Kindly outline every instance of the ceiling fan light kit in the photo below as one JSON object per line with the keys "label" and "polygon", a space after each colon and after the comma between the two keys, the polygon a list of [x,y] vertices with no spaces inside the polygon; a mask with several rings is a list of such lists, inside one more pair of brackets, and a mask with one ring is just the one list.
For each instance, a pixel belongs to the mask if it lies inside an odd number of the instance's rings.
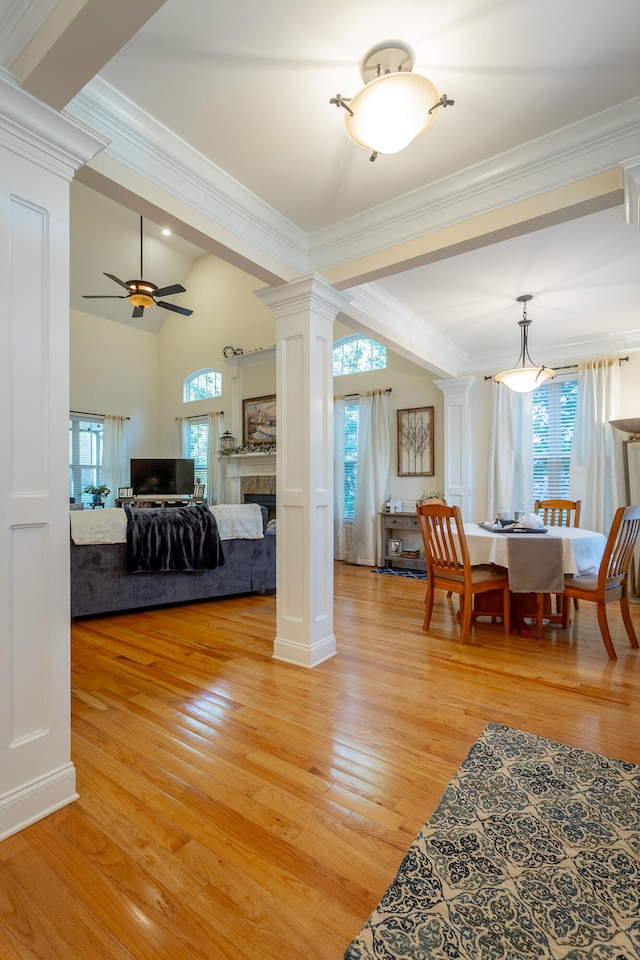
{"label": "ceiling fan light kit", "polygon": [[[134,308],[131,318],[139,318],[143,316],[144,310],[155,305],[173,312],[186,316],[192,315],[192,310],[157,299],[161,297],[186,292],[185,288],[180,284],[174,284],[160,288],[154,284],[143,279],[123,281],[114,275],[106,272],[103,274],[124,288],[128,291],[128,295],[82,295],[86,299],[129,299]],[[144,276],[143,263],[143,219],[140,215],[140,276]]]}
{"label": "ceiling fan light kit", "polygon": [[531,392],[536,389],[555,376],[555,370],[542,366],[536,366],[529,355],[528,344],[528,331],[531,321],[527,316],[527,303],[533,299],[532,295],[520,295],[516,301],[523,304],[523,316],[519,323],[521,330],[521,350],[515,367],[495,375],[494,379],[498,382],[502,383],[511,390],[522,393]]}
{"label": "ceiling fan light kit", "polygon": [[377,44],[366,53],[360,63],[360,73],[365,86],[352,98],[344,98],[339,94],[329,102],[345,109],[344,121],[346,134],[356,144],[372,151],[370,159],[375,160],[378,155],[399,152],[424,133],[434,123],[438,107],[452,106],[454,101],[447,98],[446,93],[440,98],[434,84],[424,76],[412,72],[415,58],[412,48],[402,41],[392,40]]}

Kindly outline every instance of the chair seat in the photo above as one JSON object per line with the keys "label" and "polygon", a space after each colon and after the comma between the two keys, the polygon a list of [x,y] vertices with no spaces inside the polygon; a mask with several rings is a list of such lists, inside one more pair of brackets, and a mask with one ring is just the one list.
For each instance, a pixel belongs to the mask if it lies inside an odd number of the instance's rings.
{"label": "chair seat", "polygon": [[[488,564],[481,564],[471,567],[471,579],[473,584],[484,583],[490,581],[503,581],[507,576],[505,571],[496,568]],[[443,571],[434,570],[434,576],[439,580],[445,580],[454,583],[462,583],[464,576]]]}
{"label": "chair seat", "polygon": [[[595,573],[576,576],[565,576],[565,593],[571,594],[574,590],[582,592],[597,593],[598,587],[598,577]],[[607,578],[605,587],[608,600],[618,599],[618,596],[613,595],[610,591],[622,590],[621,583],[622,577],[614,577],[612,578]]]}

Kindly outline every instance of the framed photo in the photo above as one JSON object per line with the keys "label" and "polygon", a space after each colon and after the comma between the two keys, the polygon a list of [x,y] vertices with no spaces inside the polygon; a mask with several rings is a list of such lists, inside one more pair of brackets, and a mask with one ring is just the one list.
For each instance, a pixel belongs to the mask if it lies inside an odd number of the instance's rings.
{"label": "framed photo", "polygon": [[389,539],[387,545],[388,551],[388,555],[393,556],[402,556],[403,542],[401,539]]}
{"label": "framed photo", "polygon": [[195,484],[194,487],[194,491],[193,495],[194,499],[201,499],[204,497],[204,493],[205,485],[203,484]]}
{"label": "framed photo", "polygon": [[133,487],[118,487],[118,499],[128,498],[133,496]]}
{"label": "framed photo", "polygon": [[274,395],[243,400],[243,445],[276,444],[276,397]]}
{"label": "framed photo", "polygon": [[434,476],[434,406],[397,410],[398,452],[398,476]]}

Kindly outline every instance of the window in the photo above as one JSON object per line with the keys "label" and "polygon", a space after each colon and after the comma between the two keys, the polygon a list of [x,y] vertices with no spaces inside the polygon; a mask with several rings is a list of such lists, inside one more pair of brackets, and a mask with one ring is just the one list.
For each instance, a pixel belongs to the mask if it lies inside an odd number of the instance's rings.
{"label": "window", "polygon": [[76,415],[69,417],[69,495],[77,503],[83,502],[88,504],[92,502],[92,495],[83,492],[88,485],[99,486],[101,482],[100,476],[103,450],[104,422],[95,418],[89,419]]}
{"label": "window", "polygon": [[533,418],[533,471],[534,499],[560,498],[569,499],[570,459],[576,411],[577,389],[577,380],[562,374],[533,392],[532,396]]}
{"label": "window", "polygon": [[335,343],[333,353],[333,375],[337,376],[363,372],[380,369],[385,369],[387,365],[386,348],[373,340],[357,335],[353,335],[341,339]]}
{"label": "window", "polygon": [[191,402],[204,399],[221,396],[222,392],[222,377],[221,373],[212,369],[202,369],[197,371],[185,379],[183,396],[184,402]]}
{"label": "window", "polygon": [[356,402],[351,404],[345,404],[344,443],[345,450],[344,463],[344,514],[345,520],[354,520],[354,501],[356,485],[358,442],[359,407]]}
{"label": "window", "polygon": [[194,470],[196,482],[200,481],[205,487],[204,496],[207,497],[208,493],[206,487],[208,466],[209,444],[209,427],[207,419],[190,422],[188,426],[188,451],[186,457],[194,459]]}

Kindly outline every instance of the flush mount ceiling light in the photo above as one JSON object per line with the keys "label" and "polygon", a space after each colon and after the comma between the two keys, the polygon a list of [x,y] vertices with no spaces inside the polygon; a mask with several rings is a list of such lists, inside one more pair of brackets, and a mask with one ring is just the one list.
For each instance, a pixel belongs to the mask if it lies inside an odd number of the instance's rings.
{"label": "flush mount ceiling light", "polygon": [[532,300],[532,295],[522,295],[517,298],[517,302],[523,303],[523,316],[519,323],[521,330],[521,351],[516,365],[513,369],[507,370],[495,375],[494,379],[514,391],[524,393],[531,392],[555,375],[555,370],[541,366],[536,366],[529,355],[528,346],[528,331],[531,321],[527,316],[527,303]]}
{"label": "flush mount ceiling light", "polygon": [[329,102],[345,109],[345,131],[353,142],[372,151],[370,160],[374,161],[380,153],[387,154],[399,152],[424,133],[435,120],[437,108],[455,104],[444,93],[440,98],[433,83],[425,77],[412,72],[415,58],[412,48],[402,41],[392,40],[377,44],[366,53],[360,63],[360,73],[365,86],[351,99],[338,94]]}

